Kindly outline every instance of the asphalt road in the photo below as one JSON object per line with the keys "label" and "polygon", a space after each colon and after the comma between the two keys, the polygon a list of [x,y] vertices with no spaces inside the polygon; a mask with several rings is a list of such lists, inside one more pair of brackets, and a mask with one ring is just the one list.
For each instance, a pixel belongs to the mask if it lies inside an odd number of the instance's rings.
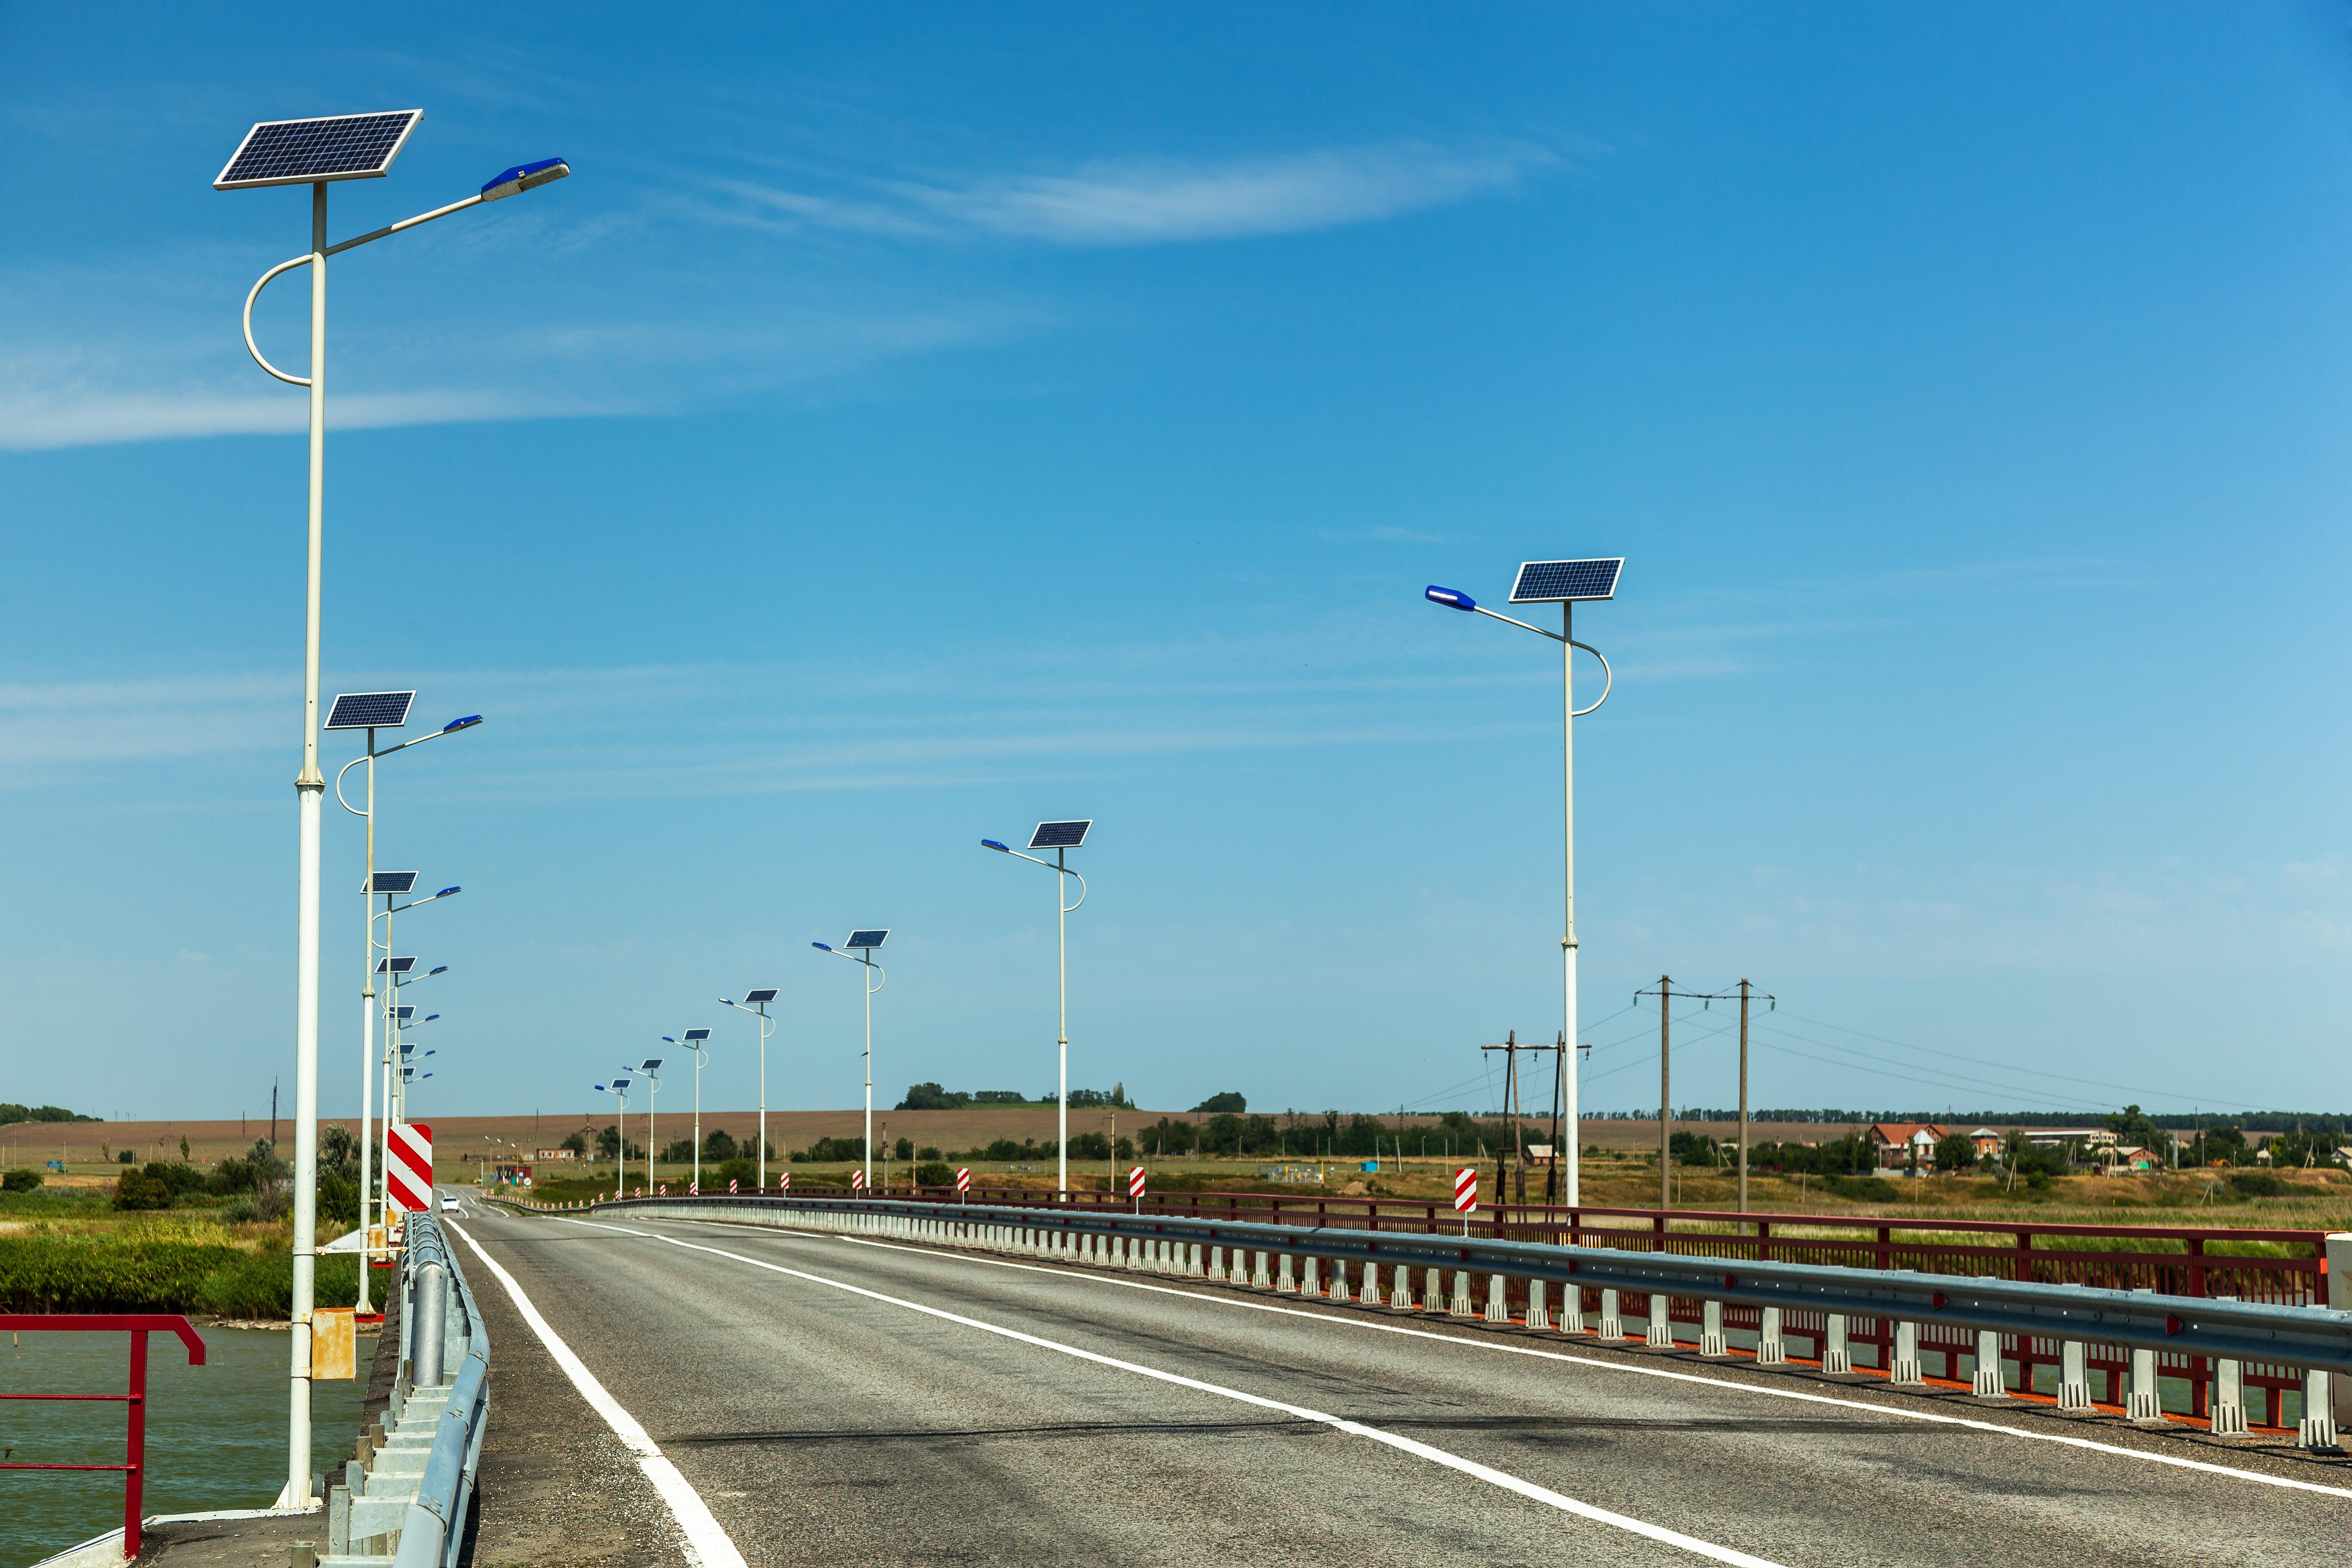
{"label": "asphalt road", "polygon": [[[499,1214],[468,1202],[457,1227],[482,1249],[462,1255],[493,1334],[495,1390],[476,1563],[769,1564],[1056,1563],[1501,1565],[1760,1562],[1782,1564],[2294,1564],[2340,1562],[2352,1537],[2352,1467],[2233,1453],[2218,1446],[1778,1374],[1226,1290],[821,1235],[621,1216],[592,1223]],[[562,1364],[567,1353],[643,1437],[633,1449]]]}

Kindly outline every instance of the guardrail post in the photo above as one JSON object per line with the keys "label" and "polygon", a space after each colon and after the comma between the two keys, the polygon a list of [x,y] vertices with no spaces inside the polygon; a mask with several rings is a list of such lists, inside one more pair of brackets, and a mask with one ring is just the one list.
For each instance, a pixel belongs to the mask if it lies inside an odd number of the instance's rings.
{"label": "guardrail post", "polygon": [[1782,1309],[1776,1306],[1768,1306],[1761,1309],[1761,1321],[1755,1363],[1761,1365],[1786,1365],[1787,1358],[1782,1338]]}
{"label": "guardrail post", "polygon": [[1381,1305],[1385,1299],[1380,1281],[1380,1268],[1379,1263],[1369,1260],[1364,1264],[1361,1298],[1367,1305]]}
{"label": "guardrail post", "polygon": [[1506,1276],[1489,1273],[1487,1300],[1483,1319],[1489,1322],[1508,1323],[1510,1320],[1507,1309]]}
{"label": "guardrail post", "polygon": [[1410,1266],[1400,1264],[1392,1270],[1392,1282],[1386,1300],[1390,1307],[1410,1310],[1413,1305]]}
{"label": "guardrail post", "polygon": [[1601,1292],[1600,1314],[1597,1331],[1598,1337],[1607,1341],[1621,1341],[1623,1337],[1622,1321],[1620,1316],[1621,1298],[1619,1290],[1612,1288],[1603,1288]]}
{"label": "guardrail post", "polygon": [[[2336,1310],[2352,1310],[2352,1232],[2328,1233],[2323,1245],[2322,1260],[2327,1283],[2326,1304]],[[2333,1416],[2339,1433],[2352,1429],[2352,1378],[2339,1374],[2331,1377]]]}
{"label": "guardrail post", "polygon": [[1202,1259],[1203,1247],[1198,1243],[1190,1245],[1186,1273],[1190,1278],[1206,1278]]}
{"label": "guardrail post", "polygon": [[1654,1289],[1649,1292],[1650,1318],[1644,1342],[1651,1347],[1672,1348],[1675,1342],[1669,1320],[1670,1299],[1663,1289]]}
{"label": "guardrail post", "polygon": [[1425,1269],[1422,1305],[1423,1310],[1436,1310],[1444,1299],[1442,1282],[1442,1273],[1438,1268],[1432,1266]]}
{"label": "guardrail post", "polygon": [[1906,1320],[1897,1320],[1894,1324],[1891,1383],[1903,1385],[1916,1385],[1924,1383],[1917,1348],[1917,1323]]}
{"label": "guardrail post", "polygon": [[1530,1330],[1549,1330],[1552,1324],[1546,1305],[1545,1281],[1538,1278],[1531,1278],[1528,1281],[1525,1326]]}
{"label": "guardrail post", "polygon": [[[2156,1352],[2149,1349],[2134,1349],[2131,1352],[2129,1365],[2129,1384],[2126,1405],[2126,1419],[2135,1422],[2161,1422],[2163,1417],[2158,1378]],[[2152,1288],[2135,1288],[2133,1294],[2153,1294]]]}
{"label": "guardrail post", "polygon": [[1825,1374],[1850,1374],[1853,1371],[1851,1352],[1848,1341],[1848,1320],[1844,1313],[1825,1314],[1821,1368]]}
{"label": "guardrail post", "polygon": [[2305,1373],[2304,1409],[2298,1430],[2298,1447],[2304,1449],[2332,1452],[2339,1451],[2330,1389],[2331,1373],[2322,1369],[2307,1369]]}
{"label": "guardrail post", "polygon": [[411,1344],[413,1363],[412,1382],[415,1386],[429,1389],[442,1383],[447,1283],[446,1268],[437,1258],[428,1258],[418,1270],[415,1292],[416,1321]]}
{"label": "guardrail post", "polygon": [[1254,1253],[1255,1265],[1250,1282],[1254,1288],[1261,1289],[1271,1289],[1272,1282],[1269,1273],[1268,1254],[1263,1250],[1258,1250]]}
{"label": "guardrail post", "polygon": [[1278,1268],[1274,1288],[1279,1293],[1296,1293],[1297,1289],[1294,1273],[1293,1256],[1287,1253],[1278,1254]]}
{"label": "guardrail post", "polygon": [[1979,1330],[1977,1335],[1976,1363],[1973,1380],[1973,1394],[1979,1398],[2005,1399],[2009,1397],[2001,1362],[2000,1335],[1997,1331]]}
{"label": "guardrail post", "polygon": [[1723,1303],[1713,1299],[1703,1301],[1699,1354],[1704,1357],[1720,1357],[1727,1354],[1723,1328]]}
{"label": "guardrail post", "polygon": [[1223,1282],[1226,1277],[1223,1259],[1225,1248],[1213,1245],[1209,1250],[1210,1254],[1207,1278],[1213,1282]]}
{"label": "guardrail post", "polygon": [[1469,1317],[1473,1312],[1469,1273],[1465,1270],[1458,1270],[1454,1272],[1453,1294],[1448,1308],[1448,1316]]}
{"label": "guardrail post", "polygon": [[2071,1340],[2061,1342],[2061,1384],[2057,1407],[2062,1411],[2088,1412],[2094,1407],[2087,1381],[2087,1345],[2083,1342]]}
{"label": "guardrail post", "polygon": [[1299,1291],[1304,1296],[1313,1297],[1322,1295],[1322,1290],[1318,1279],[1318,1259],[1310,1255],[1302,1258]]}
{"label": "guardrail post", "polygon": [[1563,1283],[1561,1287],[1561,1305],[1556,1328],[1563,1334],[1581,1336],[1585,1332],[1582,1307],[1582,1286],[1571,1283]]}

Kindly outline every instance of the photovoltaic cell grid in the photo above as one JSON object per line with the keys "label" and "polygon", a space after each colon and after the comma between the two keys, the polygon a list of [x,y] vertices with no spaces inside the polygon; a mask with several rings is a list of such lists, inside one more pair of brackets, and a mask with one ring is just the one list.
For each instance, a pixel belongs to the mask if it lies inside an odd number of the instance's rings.
{"label": "photovoltaic cell grid", "polygon": [[415,690],[341,694],[335,699],[324,728],[331,731],[367,728],[404,728],[415,694]]}
{"label": "photovoltaic cell grid", "polygon": [[1601,558],[1583,560],[1523,563],[1509,598],[1511,603],[1535,603],[1612,599],[1624,558]]}
{"label": "photovoltaic cell grid", "polygon": [[395,956],[381,960],[376,970],[377,973],[391,973],[396,974],[404,974],[412,972],[416,960],[414,956]]}
{"label": "photovoltaic cell grid", "polygon": [[683,1037],[688,1043],[706,1041],[711,1037],[711,1030],[708,1028],[687,1029]]}
{"label": "photovoltaic cell grid", "polygon": [[1029,844],[1030,848],[1060,848],[1078,847],[1082,845],[1091,826],[1091,819],[1070,821],[1045,822],[1038,825]]}
{"label": "photovoltaic cell grid", "polygon": [[745,1001],[750,1004],[756,1005],[775,1002],[779,993],[778,988],[761,988],[749,991],[745,994]]}
{"label": "photovoltaic cell grid", "polygon": [[887,928],[876,930],[863,930],[853,931],[843,946],[849,949],[877,949],[883,945],[888,934]]}
{"label": "photovoltaic cell grid", "polygon": [[366,891],[375,894],[404,895],[412,891],[419,873],[415,871],[379,871],[373,874],[372,884]]}
{"label": "photovoltaic cell grid", "polygon": [[422,113],[421,110],[256,123],[214,184],[215,190],[383,175]]}

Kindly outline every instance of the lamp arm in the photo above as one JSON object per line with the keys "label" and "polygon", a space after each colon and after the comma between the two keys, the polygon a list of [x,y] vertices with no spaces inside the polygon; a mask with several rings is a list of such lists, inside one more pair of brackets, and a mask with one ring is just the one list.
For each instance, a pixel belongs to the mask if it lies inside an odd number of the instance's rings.
{"label": "lamp arm", "polygon": [[310,377],[290,375],[271,364],[260,352],[254,338],[251,323],[251,313],[257,296],[269,281],[293,268],[310,264],[314,258],[307,254],[282,263],[265,273],[250,290],[243,310],[243,330],[246,343],[254,361],[270,375],[287,384],[308,387],[310,384]]}
{"label": "lamp arm", "polygon": [[1086,900],[1087,890],[1086,881],[1081,874],[1073,869],[1058,868],[1066,876],[1076,878],[1079,883],[1081,895],[1077,903],[1066,906],[1062,913],[1074,912],[1082,906]]}
{"label": "lamp arm", "polygon": [[332,256],[479,204],[485,199],[478,194],[454,203],[328,247],[322,254]]}
{"label": "lamp arm", "polygon": [[352,759],[338,771],[335,782],[335,791],[338,801],[347,812],[357,816],[367,817],[370,813],[352,806],[341,794],[343,776],[351,768],[371,759],[367,753]]}
{"label": "lamp arm", "polygon": [[1601,696],[1588,707],[1575,710],[1572,716],[1582,716],[1591,713],[1605,702],[1613,685],[1613,673],[1606,658],[1591,646],[1571,639],[1560,639],[1568,641],[1571,647],[1582,648],[1601,661],[1604,670],[1604,689]]}
{"label": "lamp arm", "polygon": [[1562,635],[1496,612],[1482,605],[1475,607],[1475,613],[1502,621],[1532,632],[1554,641],[1568,641]]}
{"label": "lamp arm", "polygon": [[866,961],[873,979],[877,982],[870,984],[866,994],[869,995],[877,994],[887,984],[887,972],[880,964]]}

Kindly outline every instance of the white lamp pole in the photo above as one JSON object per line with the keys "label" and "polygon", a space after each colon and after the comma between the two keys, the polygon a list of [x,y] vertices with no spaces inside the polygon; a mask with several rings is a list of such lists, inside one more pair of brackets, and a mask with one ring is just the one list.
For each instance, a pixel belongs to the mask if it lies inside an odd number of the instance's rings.
{"label": "white lamp pole", "polygon": [[889,931],[886,929],[855,931],[842,950],[820,942],[812,942],[812,947],[865,965],[865,1074],[864,1168],[866,1191],[871,1191],[873,1180],[872,1016],[871,999],[887,983],[887,973],[870,957],[873,951],[881,947]]}
{"label": "white lamp pole", "polygon": [[[255,124],[214,184],[216,189],[308,184],[311,190],[310,250],[266,272],[248,294],[244,314],[245,340],[257,364],[278,379],[308,388],[308,507],[302,763],[298,777],[298,891],[295,1134],[287,1483],[278,1499],[280,1506],[308,1506],[310,1500],[311,1314],[315,1291],[320,869],[320,805],[326,784],[318,765],[322,555],[326,258],[471,205],[509,195],[569,174],[568,163],[554,158],[505,171],[474,196],[335,246],[327,241],[328,184],[333,180],[383,176],[422,112],[407,111]],[[270,364],[252,340],[251,313],[255,298],[272,278],[304,264],[311,268],[310,374],[290,376]]]}
{"label": "white lamp pole", "polygon": [[765,1012],[766,1005],[777,996],[777,988],[758,988],[747,992],[744,1003],[739,1003],[721,997],[721,1005],[754,1014],[760,1020],[759,1065],[759,1116],[757,1163],[757,1184],[761,1191],[765,1191],[765,1152],[768,1142],[765,1133],[766,1100],[765,1089],[765,1048],[775,1024]]}
{"label": "white lamp pole", "polygon": [[[1562,649],[1563,721],[1564,927],[1561,941],[1563,987],[1562,1047],[1568,1054],[1562,1098],[1565,1121],[1565,1202],[1571,1207],[1580,1204],[1580,1140],[1577,1017],[1577,943],[1574,913],[1573,721],[1598,709],[1606,700],[1613,679],[1604,656],[1572,637],[1573,602],[1612,599],[1622,558],[1524,563],[1511,595],[1512,603],[1559,603],[1563,627],[1558,634],[1480,606],[1469,595],[1432,584],[1423,595],[1433,603],[1489,616],[1559,642]],[[1604,691],[1589,708],[1576,709],[1573,696],[1572,655],[1580,647],[1601,660],[1604,673]]]}
{"label": "white lamp pole", "polygon": [[699,1127],[699,1079],[701,1071],[707,1064],[709,1054],[707,1045],[710,1033],[709,1028],[690,1028],[683,1031],[682,1041],[695,1055],[693,1133],[693,1163],[692,1192],[699,1194],[699,1159],[702,1147],[702,1136]]}
{"label": "white lamp pole", "polygon": [[[1056,856],[1051,863],[992,839],[982,839],[982,847],[1044,867],[1056,873],[1055,892],[1057,910],[1059,1026],[1057,1035],[1057,1190],[1059,1201],[1069,1202],[1067,1177],[1067,1096],[1066,916],[1082,906],[1087,894],[1085,878],[1066,866],[1066,849],[1082,846],[1093,819],[1039,823],[1029,847],[1053,847]],[[1076,903],[1066,903],[1067,879],[1077,878],[1080,897]]]}

